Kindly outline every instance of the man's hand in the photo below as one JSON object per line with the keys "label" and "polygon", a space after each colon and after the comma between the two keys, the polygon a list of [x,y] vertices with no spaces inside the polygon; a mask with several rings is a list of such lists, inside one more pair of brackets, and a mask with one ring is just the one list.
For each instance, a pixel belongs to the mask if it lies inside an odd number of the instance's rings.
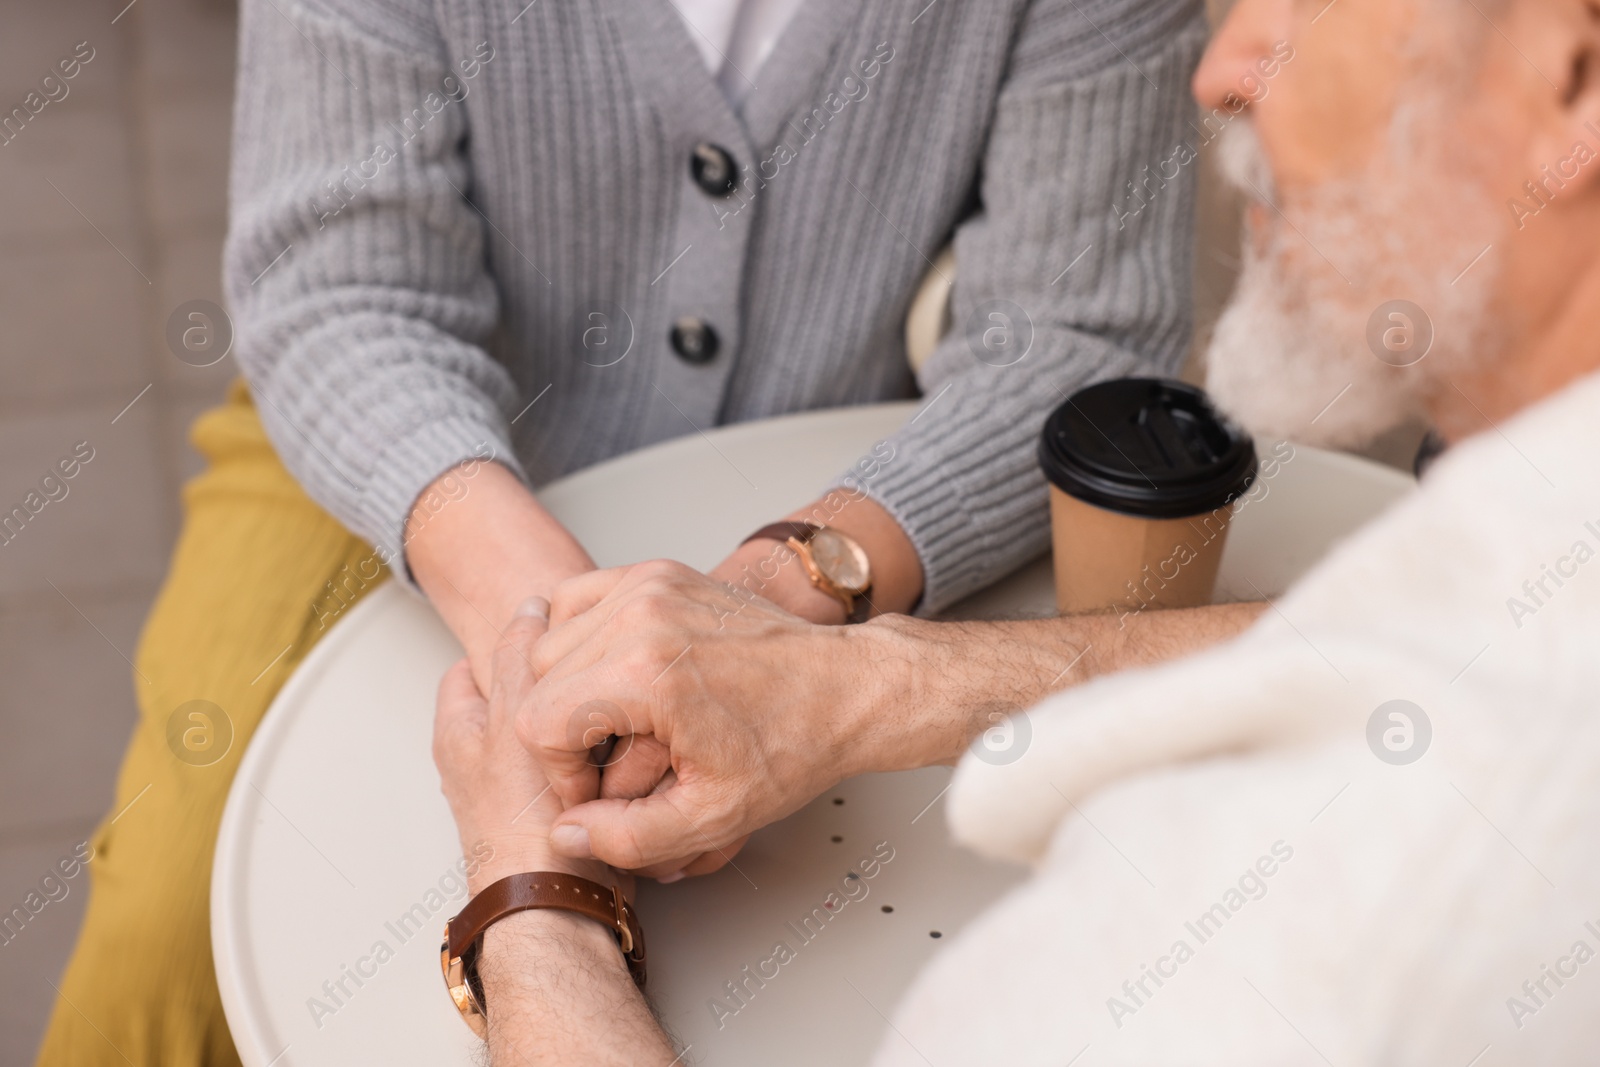
{"label": "man's hand", "polygon": [[[921,595],[923,575],[920,558],[902,528],[882,506],[861,493],[838,490],[789,516],[792,521],[806,521],[839,529],[862,545],[874,567],[874,586],[867,597],[872,615],[906,611]],[[735,588],[740,607],[758,597],[802,619],[819,624],[839,625],[847,621],[844,604],[815,586],[796,552],[788,544],[761,537],[740,545],[709,575]],[[671,785],[671,763],[665,746],[649,735],[633,735],[610,750],[597,753],[601,767],[600,798],[632,800]],[[672,881],[682,877],[711,873],[727,863],[744,844],[744,837],[736,843],[642,867],[636,873]],[[558,599],[552,625],[557,625],[593,605],[570,597]]]}
{"label": "man's hand", "polygon": [[[1013,622],[935,623],[892,614],[852,628],[815,625],[681,565],[660,561],[578,576],[557,588],[552,628],[533,650],[533,666],[543,678],[517,718],[517,734],[542,765],[568,809],[552,825],[552,844],[567,855],[599,858],[615,866],[661,876],[687,856],[726,853],[751,832],[789,814],[843,778],[870,771],[891,771],[956,761],[973,739],[1003,716],[1031,706],[1048,694],[1106,672],[1173,659],[1237,634],[1257,617],[1260,604]],[[606,792],[610,777],[627,778],[633,791],[663,775],[660,787],[639,799],[617,799]],[[604,779],[592,755],[597,741],[618,737]]]}
{"label": "man's hand", "polygon": [[537,597],[519,609],[494,660],[495,691],[487,701],[479,694],[468,660],[462,660],[448,672],[440,685],[433,746],[434,758],[441,775],[442,788],[457,823],[464,854],[482,854],[485,844],[492,852],[469,881],[473,894],[506,875],[551,869],[611,884],[616,881],[602,864],[556,854],[549,845],[549,827],[563,807],[539,768],[517,741],[513,730],[518,701],[532,685],[531,653],[539,637],[546,631],[548,607]]}
{"label": "man's hand", "polygon": [[[525,1067],[572,1064],[667,1064],[676,1052],[629,975],[612,932],[590,919],[559,910],[537,909],[510,915],[493,924],[483,936],[477,969],[485,991],[491,1064]],[[549,848],[548,827],[562,807],[537,766],[517,742],[512,729],[516,706],[534,683],[528,655],[547,625],[548,605],[536,597],[517,610],[492,664],[497,687],[487,702],[478,692],[467,660],[454,666],[441,684],[434,740],[434,757],[466,852],[481,856],[483,843],[494,850],[468,881],[474,894],[506,875],[535,871],[558,871],[614,885],[612,873],[600,863],[557,855]]]}
{"label": "man's hand", "polygon": [[[808,623],[757,597],[747,597],[678,563],[656,562],[580,576],[557,588],[552,617],[565,620],[536,645],[532,662],[542,679],[517,722],[518,733],[545,770],[555,791],[571,809],[559,819],[552,841],[573,856],[596,856],[617,867],[653,870],[699,853],[724,853],[752,831],[792,812],[860,766],[852,748],[859,716],[884,706],[906,664],[886,661],[875,639],[879,627],[827,627]],[[595,799],[603,785],[590,749],[606,733],[618,736],[617,749],[649,739],[638,760],[669,751],[671,768],[661,788],[639,799]],[[626,766],[632,751],[604,771],[608,777]],[[641,778],[664,769],[658,761]]]}

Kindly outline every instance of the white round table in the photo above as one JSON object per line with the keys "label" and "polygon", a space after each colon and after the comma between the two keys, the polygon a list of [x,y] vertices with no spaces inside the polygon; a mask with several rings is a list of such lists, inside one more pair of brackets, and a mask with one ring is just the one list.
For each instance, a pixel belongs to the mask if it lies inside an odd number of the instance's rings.
{"label": "white round table", "polygon": [[[275,700],[243,761],[221,827],[211,891],[215,964],[230,1028],[246,1067],[473,1065],[477,1044],[446,996],[439,969],[439,934],[465,897],[451,873],[460,849],[429,753],[435,688],[460,647],[427,605],[390,584],[369,595],[324,638]],[[868,1060],[901,993],[934,950],[1025,873],[978,859],[949,841],[940,802],[950,771],[931,769],[849,780],[793,816],[757,834],[731,865],[715,875],[667,886],[641,883],[638,906],[649,936],[652,996],[667,1027],[690,1048],[683,1062],[721,1065],[856,1064]],[[606,567],[660,556],[710,568],[742,535],[807,500],[908,417],[914,405],[892,404],[794,416],[686,437],[596,466],[550,486],[540,497]],[[1222,566],[1219,600],[1280,592],[1338,539],[1410,490],[1410,478],[1360,459],[1299,447],[1235,519]],[[1052,591],[1046,558],[953,612],[967,618],[1052,614]],[[833,892],[844,904],[805,925]],[[779,941],[790,949],[786,962],[771,963]],[[888,863],[863,864],[876,850]]]}

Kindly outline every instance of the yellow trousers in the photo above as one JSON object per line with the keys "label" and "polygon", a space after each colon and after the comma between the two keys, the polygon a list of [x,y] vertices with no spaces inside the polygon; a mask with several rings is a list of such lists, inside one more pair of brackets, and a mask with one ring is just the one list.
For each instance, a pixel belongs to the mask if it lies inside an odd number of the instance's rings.
{"label": "yellow trousers", "polygon": [[246,746],[278,690],[346,604],[362,592],[348,581],[350,573],[372,574],[371,549],[308,498],[282,465],[266,436],[243,384],[235,384],[225,405],[203,414],[191,432],[208,468],[184,490],[185,520],[171,568],[140,639],[133,678],[140,716],[119,776],[114,806],[93,837],[88,909],[72,959],[63,977],[38,1062],[43,1067],[216,1067],[239,1064],[222,1011],[213,965],[209,921],[209,891],[216,836],[229,789]]}

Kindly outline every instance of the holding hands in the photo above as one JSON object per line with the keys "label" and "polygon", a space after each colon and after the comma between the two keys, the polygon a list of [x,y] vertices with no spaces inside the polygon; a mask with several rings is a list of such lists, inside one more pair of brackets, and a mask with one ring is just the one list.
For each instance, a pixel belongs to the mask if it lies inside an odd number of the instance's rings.
{"label": "holding hands", "polygon": [[[436,755],[466,845],[493,820],[503,824],[548,783],[548,793],[518,820],[547,838],[536,847],[513,834],[530,859],[603,863],[669,881],[719,869],[755,830],[786,816],[844,778],[868,770],[935,762],[908,742],[889,760],[871,753],[907,731],[889,710],[910,695],[911,662],[896,637],[906,620],[894,616],[851,627],[819,625],[678,563],[660,561],[578,575],[557,586],[547,622],[522,609],[495,658],[492,698],[483,703],[465,666],[454,669],[442,688]],[[493,742],[476,742],[477,762],[455,757],[465,725],[486,717]],[[512,724],[521,745],[508,746]]]}
{"label": "holding hands", "polygon": [[[737,548],[709,577],[680,564],[660,561],[598,572],[584,551],[502,467],[490,463],[475,473],[473,494],[408,531],[411,570],[469,652],[441,687],[435,756],[467,847],[530,803],[533,784],[551,791],[519,816],[508,840],[531,861],[553,845],[565,858],[606,863],[666,880],[722,867],[752,831],[789,814],[841,779],[866,770],[926,764],[912,742],[873,762],[866,750],[901,719],[884,711],[909,699],[913,674],[901,637],[910,620],[890,615],[865,625],[842,627],[848,607],[821,587],[791,547],[764,531]],[[872,559],[872,604],[881,611],[903,611],[921,595],[922,571],[916,552],[896,521],[870,498],[835,494],[816,505]],[[523,604],[503,633],[490,620],[511,617],[515,590],[549,591],[548,615]],[[522,744],[505,751],[513,727]]]}
{"label": "holding hands", "polygon": [[[517,732],[568,810],[553,826],[552,842],[570,856],[593,856],[617,866],[664,878],[716,870],[753,830],[784,817],[855,770],[854,728],[859,710],[871,704],[882,677],[863,653],[865,627],[818,626],[676,563],[656,562],[580,576],[557,588],[550,631],[532,652],[539,683],[528,691],[519,711]],[[615,748],[596,760],[596,742],[615,736]]]}
{"label": "holding hands", "polygon": [[[792,813],[846,777],[954,762],[983,730],[1050,693],[1107,672],[1167,661],[1240,633],[1259,615],[1261,605],[1241,604],[1147,612],[1127,625],[1110,613],[1036,622],[930,622],[889,614],[852,627],[809,622],[765,599],[670,561],[579,574],[556,586],[549,622],[517,620],[507,635],[521,653],[496,660],[493,701],[502,743],[495,756],[551,788],[540,807],[548,855],[574,861],[594,861],[668,881],[717,869],[758,829]],[[461,780],[461,795],[502,789],[487,778]],[[471,678],[462,667],[453,690],[471,691]],[[440,761],[451,794],[451,771]]]}
{"label": "holding hands", "polygon": [[[1051,692],[1111,670],[1171,659],[1240,631],[1259,610],[1249,606],[1151,612],[1128,625],[1109,615],[1068,616],[1052,622],[930,622],[892,613],[844,627],[845,609],[781,542],[756,538],[742,546],[709,576],[668,560],[606,570],[572,566],[543,587],[553,590],[548,606],[537,598],[518,611],[491,662],[481,649],[442,688],[436,757],[467,847],[488,825],[530,804],[533,787],[550,790],[514,822],[536,827],[537,847],[519,831],[508,838],[531,859],[603,864],[667,881],[718,870],[756,830],[789,815],[841,780],[860,774],[953,763],[984,729]],[[898,525],[868,499],[855,506],[852,536],[870,549],[874,606],[888,612],[907,609],[921,591],[920,563]],[[487,674],[491,699],[478,697]]]}

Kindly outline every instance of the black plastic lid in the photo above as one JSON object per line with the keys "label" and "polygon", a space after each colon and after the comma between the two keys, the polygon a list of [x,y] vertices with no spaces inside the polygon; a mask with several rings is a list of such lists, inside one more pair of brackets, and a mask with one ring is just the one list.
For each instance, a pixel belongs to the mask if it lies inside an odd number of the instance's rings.
{"label": "black plastic lid", "polygon": [[1039,446],[1039,460],[1048,481],[1070,496],[1110,510],[1148,518],[1178,518],[1210,512],[1231,502],[1248,488],[1256,475],[1257,459],[1252,439],[1218,414],[1203,391],[1178,381],[1148,378],[1126,378],[1099,383],[1079,391],[1048,418]]}

